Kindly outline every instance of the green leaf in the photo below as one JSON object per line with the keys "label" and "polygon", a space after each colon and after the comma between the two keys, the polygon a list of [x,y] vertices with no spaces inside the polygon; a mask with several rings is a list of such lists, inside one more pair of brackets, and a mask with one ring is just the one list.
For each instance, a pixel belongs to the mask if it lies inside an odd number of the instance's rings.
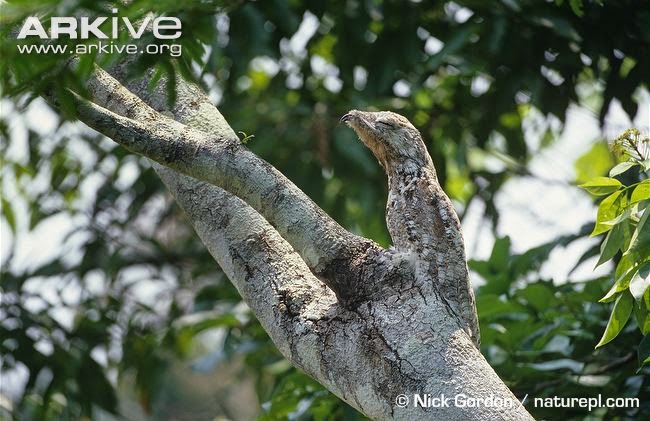
{"label": "green leaf", "polygon": [[650,178],[649,180],[645,180],[636,186],[632,194],[630,199],[630,203],[636,203],[641,201],[650,199]]}
{"label": "green leaf", "polygon": [[620,163],[615,166],[611,169],[609,173],[609,177],[613,177],[617,175],[619,175],[636,165],[639,165],[635,162],[627,161]]}
{"label": "green leaf", "polygon": [[615,303],[607,325],[602,337],[596,347],[596,349],[612,341],[621,331],[627,322],[632,311],[634,301],[632,296],[629,292],[625,292],[619,296]]}
{"label": "green leaf", "polygon": [[634,267],[631,268],[621,276],[617,278],[614,284],[604,297],[600,298],[599,302],[604,303],[612,301],[621,292],[627,290],[630,284],[631,280],[637,272],[638,268]]}
{"label": "green leaf", "polygon": [[477,309],[480,319],[483,320],[492,317],[502,315],[510,316],[514,313],[520,312],[526,309],[518,304],[511,301],[502,301],[497,294],[487,294],[477,297]]}
{"label": "green leaf", "polygon": [[617,252],[621,249],[625,241],[624,230],[623,224],[626,222],[619,224],[615,225],[613,229],[608,233],[605,239],[601,245],[601,254],[596,266],[597,267],[603,263],[609,260],[615,256]]}
{"label": "green leaf", "polygon": [[647,335],[650,331],[650,289],[646,289],[646,290],[641,301],[635,303],[634,307],[637,323],[642,334]]}
{"label": "green leaf", "polygon": [[613,228],[613,224],[605,224],[605,222],[615,220],[619,215],[625,211],[626,200],[625,196],[621,194],[621,191],[616,191],[601,201],[598,210],[596,222],[594,229],[590,235],[593,236],[606,232]]}
{"label": "green leaf", "polygon": [[649,158],[640,162],[640,164],[645,172],[650,170],[650,158]]}
{"label": "green leaf", "polygon": [[646,334],[640,343],[638,347],[638,358],[639,368],[650,362],[650,334]]}
{"label": "green leaf", "polygon": [[606,175],[608,172],[615,164],[612,154],[606,142],[596,142],[589,151],[577,159],[574,165],[576,174],[576,184],[584,183],[589,181],[595,177]]}
{"label": "green leaf", "polygon": [[629,220],[632,215],[637,211],[636,205],[631,205],[633,206],[625,208],[625,211],[612,220],[605,221],[601,221],[601,224],[612,227],[616,226],[624,221]]}
{"label": "green leaf", "polygon": [[470,268],[481,275],[487,281],[485,285],[481,286],[480,291],[484,294],[496,294],[498,295],[506,293],[514,279],[509,273],[510,251],[510,240],[508,236],[496,239],[493,248],[492,252],[488,261],[476,261],[472,260],[468,263]]}
{"label": "green leaf", "polygon": [[12,232],[15,233],[16,229],[15,213],[14,212],[9,201],[4,198],[3,197],[1,201],[2,207],[2,213]]}
{"label": "green leaf", "polygon": [[493,248],[491,255],[489,259],[491,266],[499,272],[504,272],[507,270],[509,261],[510,251],[511,242],[509,236],[504,237],[496,239]]}
{"label": "green leaf", "polygon": [[555,292],[550,284],[540,282],[528,284],[525,288],[517,291],[516,295],[523,298],[538,311],[542,312],[549,308],[557,305],[558,300],[555,296]]}
{"label": "green leaf", "polygon": [[569,4],[572,10],[576,16],[581,17],[584,15],[583,9],[583,5],[582,0],[569,0]]}
{"label": "green leaf", "polygon": [[635,276],[630,280],[630,284],[629,288],[631,293],[637,302],[641,302],[644,294],[650,285],[650,261],[640,265],[638,271],[636,271]]}
{"label": "green leaf", "polygon": [[631,254],[633,259],[639,261],[643,261],[650,253],[650,228],[647,223],[650,212],[650,205],[644,211],[638,223],[630,241],[630,246],[625,254]]}
{"label": "green leaf", "polygon": [[610,194],[618,190],[622,187],[622,183],[615,179],[607,177],[597,177],[579,186],[580,187],[586,190],[593,195],[597,196],[601,196]]}
{"label": "green leaf", "polygon": [[635,226],[631,218],[628,218],[623,221],[619,223],[620,227],[623,232],[624,239],[623,244],[620,249],[625,255],[630,246]]}
{"label": "green leaf", "polygon": [[615,271],[615,279],[619,279],[628,273],[629,270],[637,266],[636,262],[628,255],[624,255],[617,264]]}

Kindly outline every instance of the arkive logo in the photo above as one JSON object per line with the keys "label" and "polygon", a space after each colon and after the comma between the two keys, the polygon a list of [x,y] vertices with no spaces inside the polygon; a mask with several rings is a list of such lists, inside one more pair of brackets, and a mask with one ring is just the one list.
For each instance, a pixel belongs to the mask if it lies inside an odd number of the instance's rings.
{"label": "arkive logo", "polygon": [[[36,36],[42,39],[57,39],[62,36],[66,36],[72,39],[89,39],[91,35],[99,39],[118,39],[119,33],[123,25],[133,39],[140,39],[150,24],[153,36],[157,39],[178,39],[182,34],[182,24],[179,18],[173,17],[156,17],[148,16],[135,24],[127,17],[114,16],[110,17],[104,16],[92,19],[88,17],[50,17],[50,31],[49,36],[38,17],[30,16],[25,20],[16,39],[23,39]],[[109,35],[99,27],[110,21],[110,31]],[[118,9],[112,9],[112,14],[117,14]]]}

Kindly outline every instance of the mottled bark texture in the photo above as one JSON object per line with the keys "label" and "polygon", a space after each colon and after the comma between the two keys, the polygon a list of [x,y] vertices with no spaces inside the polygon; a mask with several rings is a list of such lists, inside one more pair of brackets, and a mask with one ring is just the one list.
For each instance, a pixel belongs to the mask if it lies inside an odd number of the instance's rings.
{"label": "mottled bark texture", "polygon": [[[532,419],[488,364],[433,287],[418,282],[410,255],[382,248],[370,240],[353,235],[336,223],[280,172],[245,148],[222,116],[198,87],[183,81],[177,81],[177,101],[168,108],[163,82],[153,91],[148,90],[149,76],[133,81],[126,78],[124,64],[106,72],[98,68],[88,85],[93,101],[78,98],[79,119],[125,147],[154,161],[154,168],[188,216],[199,236],[248,304],[285,357],[345,401],[373,419],[434,419],[447,420]],[[448,398],[443,407],[423,407],[414,404],[415,395]],[[472,398],[484,400],[477,407],[454,406],[454,398],[458,395]],[[394,404],[404,394],[411,400],[404,408]],[[514,404],[499,405],[500,399]]]}

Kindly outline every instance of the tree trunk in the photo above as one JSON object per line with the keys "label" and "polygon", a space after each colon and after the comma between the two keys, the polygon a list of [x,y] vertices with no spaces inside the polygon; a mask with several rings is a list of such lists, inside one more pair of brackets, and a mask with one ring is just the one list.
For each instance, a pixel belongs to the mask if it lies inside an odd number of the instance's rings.
{"label": "tree trunk", "polygon": [[136,81],[127,81],[124,63],[106,72],[98,68],[87,86],[93,97],[92,102],[76,97],[80,120],[128,148],[154,161],[154,167],[192,223],[198,235],[240,293],[284,356],[294,364],[362,413],[374,419],[442,419],[446,420],[533,419],[492,369],[441,300],[433,285],[423,285],[414,276],[410,259],[392,250],[384,250],[373,241],[353,235],[337,224],[281,173],[246,149],[228,124],[199,88],[182,80],[177,83],[177,102],[168,109],[164,81],[153,91],[148,90],[149,76]]}

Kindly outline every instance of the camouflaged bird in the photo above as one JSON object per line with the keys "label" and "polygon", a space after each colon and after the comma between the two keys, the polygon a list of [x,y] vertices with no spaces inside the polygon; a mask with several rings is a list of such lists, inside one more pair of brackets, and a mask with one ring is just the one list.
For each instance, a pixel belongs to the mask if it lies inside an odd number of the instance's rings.
{"label": "camouflaged bird", "polygon": [[416,255],[416,277],[437,280],[434,286],[455,315],[459,318],[462,327],[478,347],[480,342],[480,336],[474,294],[470,284],[460,223],[451,202],[439,184],[434,166],[419,132],[405,117],[389,111],[367,112],[352,110],[340,119],[353,129],[363,143],[371,150],[388,176],[389,189],[386,213],[386,222],[395,250]]}

